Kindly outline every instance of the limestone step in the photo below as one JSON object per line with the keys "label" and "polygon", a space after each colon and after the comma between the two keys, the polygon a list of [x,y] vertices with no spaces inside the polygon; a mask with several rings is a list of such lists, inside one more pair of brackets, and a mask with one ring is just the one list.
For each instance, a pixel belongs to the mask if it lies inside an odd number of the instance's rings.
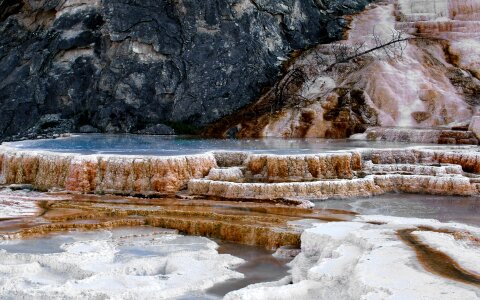
{"label": "limestone step", "polygon": [[459,165],[448,164],[442,165],[414,164],[375,164],[371,163],[364,163],[364,167],[363,172],[365,172],[379,175],[380,174],[390,174],[413,175],[423,175],[438,176],[450,174],[459,174],[459,175],[463,173],[462,167]]}
{"label": "limestone step", "polygon": [[245,167],[231,167],[227,168],[214,168],[210,169],[209,173],[206,178],[207,179],[215,181],[219,181],[240,182],[244,182],[245,180],[244,171],[245,173]]}
{"label": "limestone step", "polygon": [[459,175],[436,176],[418,175],[410,175],[391,174],[387,175],[374,175],[375,183],[385,192],[398,192],[440,195],[463,196],[472,196],[478,194],[476,187],[471,183],[469,178]]}
{"label": "limestone step", "polygon": [[339,198],[363,197],[375,195],[382,192],[375,184],[373,176],[369,176],[363,178],[344,180],[324,180],[308,182],[268,183],[238,183],[232,182],[216,181],[201,179],[190,180],[188,184],[188,192],[194,195],[198,195],[218,197],[228,199],[266,200],[287,199],[291,198],[316,199]]}
{"label": "limestone step", "polygon": [[[458,174],[431,175],[387,174],[385,175],[369,175],[363,178],[330,180],[322,180],[310,182],[268,183],[242,183],[196,179],[190,180],[188,184],[188,192],[193,195],[216,197],[224,199],[275,201],[279,199],[320,199],[366,197],[385,193],[394,192],[467,196],[478,195],[477,184],[475,180]],[[454,171],[460,171],[453,167]]]}
{"label": "limestone step", "polygon": [[284,182],[305,180],[326,179],[351,179],[354,175],[354,170],[361,170],[361,157],[357,150],[356,151],[343,152],[325,153],[302,155],[281,155],[253,154],[245,161],[246,171],[245,175],[249,180],[254,181]]}
{"label": "limestone step", "polygon": [[367,161],[370,160],[375,164],[449,164],[460,165],[465,172],[480,174],[480,154],[478,146],[437,146],[431,149],[426,149],[422,147],[407,149],[367,149],[362,152],[362,158]]}
{"label": "limestone step", "polygon": [[479,141],[476,136],[472,131],[463,131],[438,128],[424,128],[426,129],[418,128],[385,127],[371,127],[366,130],[366,132],[360,135],[356,135],[352,138],[359,139],[364,139],[372,141],[404,142],[415,143],[453,144],[466,144],[477,145]]}

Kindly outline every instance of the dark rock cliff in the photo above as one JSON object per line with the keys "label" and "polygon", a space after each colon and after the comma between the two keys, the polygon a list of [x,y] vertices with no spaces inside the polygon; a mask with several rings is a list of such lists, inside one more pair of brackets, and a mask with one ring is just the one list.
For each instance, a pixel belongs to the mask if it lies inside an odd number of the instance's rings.
{"label": "dark rock cliff", "polygon": [[105,132],[137,132],[165,123],[181,133],[209,124],[255,100],[261,94],[262,88],[272,85],[278,77],[282,62],[292,50],[340,38],[347,22],[341,16],[361,10],[369,0],[23,0],[0,0],[0,138],[30,136],[58,131],[77,131],[84,126]]}

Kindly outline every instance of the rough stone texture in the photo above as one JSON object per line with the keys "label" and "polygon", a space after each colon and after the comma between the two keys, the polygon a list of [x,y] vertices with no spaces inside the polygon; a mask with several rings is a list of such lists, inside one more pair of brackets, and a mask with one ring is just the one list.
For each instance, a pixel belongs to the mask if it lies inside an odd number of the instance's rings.
{"label": "rough stone texture", "polygon": [[79,128],[79,132],[82,133],[99,133],[99,130],[96,128],[90,125],[84,125]]}
{"label": "rough stone texture", "polygon": [[238,151],[239,152],[233,151],[217,151],[212,153],[214,154],[216,160],[219,167],[229,167],[242,166],[247,158],[249,157],[249,153],[248,152]]}
{"label": "rough stone texture", "polygon": [[63,133],[73,131],[73,124],[72,120],[62,118],[60,114],[46,114],[41,117],[35,124],[20,135],[24,138],[32,139],[50,137],[48,138],[56,137]]}
{"label": "rough stone texture", "polygon": [[[467,124],[471,118],[475,107],[479,106],[480,82],[479,54],[480,45],[476,44],[479,39],[478,27],[480,8],[475,1],[457,0],[443,1],[442,10],[433,1],[407,0],[379,1],[352,17],[345,39],[338,43],[320,44],[298,54],[295,60],[289,61],[282,77],[255,102],[209,126],[205,131],[206,135],[217,137],[233,137],[246,138],[269,137],[299,138],[304,137],[345,138],[357,133],[362,133],[369,127],[445,128]],[[445,132],[446,136],[430,140],[444,144],[477,144],[477,140],[473,134],[453,132]],[[400,31],[400,37],[410,39],[401,46],[392,39],[392,32]]]}
{"label": "rough stone texture", "polygon": [[376,185],[381,188],[383,192],[395,192],[418,193],[440,195],[449,195],[472,196],[478,194],[478,191],[475,185],[471,184],[470,179],[462,176],[440,176],[440,177],[420,175],[399,175],[391,174],[389,175],[378,175],[374,176]]}
{"label": "rough stone texture", "polygon": [[243,182],[245,178],[244,177],[242,170],[240,167],[231,167],[229,168],[212,168],[209,172],[208,176],[206,178],[209,180],[220,181],[239,182]]}
{"label": "rough stone texture", "polygon": [[370,0],[328,1],[302,0],[185,0],[179,1],[155,0],[33,0],[13,1],[0,1],[0,138],[15,135],[20,138],[45,115],[60,114],[61,119],[70,120],[74,131],[85,125],[90,125],[104,132],[135,132],[160,123],[165,123],[178,131],[190,131],[227,115],[254,100],[265,86],[272,85],[279,73],[282,60],[293,50],[304,48],[316,43],[340,38],[347,23],[341,16],[361,10]]}
{"label": "rough stone texture", "polygon": [[[477,174],[467,174],[463,172],[480,173],[479,155],[472,146],[453,146],[432,150],[427,148],[387,149],[365,149],[343,153],[330,153],[311,155],[264,155],[252,154],[244,162],[245,180],[242,180],[241,172],[238,167],[223,169],[219,172],[212,169],[211,174],[217,176],[209,176],[203,179],[191,179],[188,184],[189,194],[232,199],[267,200],[290,199],[318,199],[364,197],[393,192],[469,196],[478,195],[480,178]],[[237,177],[231,176],[238,173]]]}
{"label": "rough stone texture", "polygon": [[214,181],[203,179],[191,179],[188,184],[188,189],[191,194],[220,197],[227,199],[243,199],[270,200],[288,198],[324,199],[333,198],[367,197],[384,192],[376,185],[373,177],[370,176],[366,178],[345,180],[330,180],[307,182],[255,183],[240,183],[220,181]]}
{"label": "rough stone texture", "polygon": [[402,175],[420,175],[439,176],[443,176],[449,174],[462,174],[463,172],[461,165],[443,165],[439,166],[433,165],[429,165],[401,164],[374,164],[370,162],[368,163],[364,163],[364,170],[376,174],[383,174],[396,173]]}
{"label": "rough stone texture", "polygon": [[464,148],[464,151],[457,151],[452,145],[452,149],[440,149],[436,150],[420,149],[399,149],[365,150],[362,154],[362,158],[366,160],[370,160],[375,164],[446,164],[451,164],[460,165],[465,172],[476,173],[480,173],[480,154],[477,147],[472,147]]}
{"label": "rough stone texture", "polygon": [[253,179],[270,182],[279,182],[318,179],[351,179],[353,176],[353,171],[361,169],[361,157],[357,152],[350,153],[336,153],[309,155],[251,155],[245,163],[247,167],[246,176]]}

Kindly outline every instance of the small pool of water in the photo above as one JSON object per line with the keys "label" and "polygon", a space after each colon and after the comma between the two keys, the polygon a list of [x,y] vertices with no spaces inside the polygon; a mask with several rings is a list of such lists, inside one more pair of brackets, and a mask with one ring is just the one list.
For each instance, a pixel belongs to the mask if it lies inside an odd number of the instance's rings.
{"label": "small pool of water", "polygon": [[[9,286],[10,281],[18,280],[28,295],[35,292],[38,287],[43,286],[46,290],[44,295],[54,295],[53,289],[59,289],[67,299],[81,293],[85,287],[90,288],[90,280],[97,277],[91,291],[85,291],[89,296],[100,295],[102,288],[107,295],[116,296],[124,295],[134,299],[128,292],[129,288],[137,289],[146,284],[151,284],[152,290],[171,289],[172,299],[221,299],[228,292],[242,288],[250,284],[278,280],[287,275],[289,268],[285,265],[291,260],[272,257],[273,252],[260,247],[243,245],[215,240],[219,246],[218,253],[210,252],[214,245],[212,241],[202,237],[178,235],[175,230],[147,227],[121,228],[85,232],[77,231],[48,234],[44,236],[24,239],[0,241],[0,264],[5,264],[5,268],[0,271],[0,287]],[[241,257],[245,262],[230,270],[244,274],[244,278],[232,278],[218,283],[206,290],[190,285],[200,284],[204,281],[211,281],[224,276],[221,272],[224,260],[218,258],[222,255]],[[39,266],[24,274],[22,268],[33,268],[38,261]],[[183,289],[187,292],[180,296],[175,296],[177,289]],[[70,284],[73,288],[73,295],[66,290]],[[11,271],[18,267],[20,275]],[[191,269],[185,260],[193,264]],[[18,259],[11,260],[12,255]],[[66,266],[58,265],[56,261]]]}
{"label": "small pool of water", "polygon": [[420,218],[425,218],[436,219],[443,222],[457,222],[476,226],[480,226],[480,197],[465,197],[443,196],[427,195],[405,194],[388,194],[367,198],[361,198],[345,200],[329,200],[316,202],[316,208],[329,209],[337,209],[350,210],[360,214]]}
{"label": "small pool of water", "polygon": [[207,296],[222,298],[224,296],[229,292],[243,288],[251,284],[266,282],[270,282],[279,280],[288,275],[289,268],[286,264],[292,260],[290,259],[283,259],[272,256],[274,251],[267,250],[260,247],[237,244],[229,242],[219,241],[215,241],[220,245],[218,252],[221,254],[229,254],[244,259],[246,262],[234,270],[238,271],[246,276],[242,279],[233,279],[216,285],[207,291]]}
{"label": "small pool of water", "polygon": [[245,139],[240,140],[232,139],[200,139],[195,137],[181,136],[164,136],[130,135],[80,134],[65,138],[53,139],[20,141],[6,144],[23,149],[40,150],[69,153],[94,154],[150,155],[168,156],[173,155],[187,155],[203,153],[209,151],[216,150],[239,151],[248,151],[259,153],[292,154],[314,153],[359,148],[400,148],[408,146],[414,146],[414,144],[362,141],[358,140],[304,139],[285,139],[279,138]]}

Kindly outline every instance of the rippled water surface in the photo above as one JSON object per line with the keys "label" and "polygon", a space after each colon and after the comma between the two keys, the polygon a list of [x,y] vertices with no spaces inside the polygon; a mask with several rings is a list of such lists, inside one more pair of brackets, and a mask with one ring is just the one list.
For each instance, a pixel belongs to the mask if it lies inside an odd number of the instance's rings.
{"label": "rippled water surface", "polygon": [[159,155],[164,156],[175,155],[196,154],[214,150],[243,151],[250,151],[260,153],[292,154],[303,153],[313,153],[358,148],[382,148],[386,147],[397,148],[414,145],[413,144],[378,142],[351,140],[309,139],[289,139],[273,138],[237,140],[233,139],[202,139],[184,136],[171,136],[123,135],[83,134],[60,139],[32,140],[9,143],[9,145],[24,149],[45,150],[59,152],[94,154],[152,155]]}

